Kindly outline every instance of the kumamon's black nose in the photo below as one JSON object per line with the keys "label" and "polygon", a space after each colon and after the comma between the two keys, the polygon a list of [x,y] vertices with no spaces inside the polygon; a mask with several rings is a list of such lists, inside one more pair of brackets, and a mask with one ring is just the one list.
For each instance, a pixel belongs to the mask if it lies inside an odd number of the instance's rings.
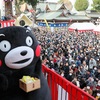
{"label": "kumamon's black nose", "polygon": [[27,53],[26,49],[24,52],[23,50],[20,54],[23,56],[25,56]]}

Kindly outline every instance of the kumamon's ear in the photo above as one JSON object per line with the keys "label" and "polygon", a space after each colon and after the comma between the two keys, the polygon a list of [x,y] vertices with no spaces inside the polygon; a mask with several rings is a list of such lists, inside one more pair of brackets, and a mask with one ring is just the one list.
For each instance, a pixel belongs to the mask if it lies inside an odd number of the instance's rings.
{"label": "kumamon's ear", "polygon": [[40,57],[36,64],[35,71],[36,74],[39,75],[40,75],[41,71],[42,63],[41,64],[41,60]]}
{"label": "kumamon's ear", "polygon": [[32,31],[31,27],[29,26],[25,26],[23,27],[29,30]]}

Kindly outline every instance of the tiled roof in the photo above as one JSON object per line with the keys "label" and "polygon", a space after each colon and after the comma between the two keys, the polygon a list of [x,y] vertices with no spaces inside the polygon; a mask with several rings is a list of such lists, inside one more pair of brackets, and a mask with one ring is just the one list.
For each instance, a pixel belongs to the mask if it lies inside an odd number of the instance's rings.
{"label": "tiled roof", "polygon": [[59,16],[63,13],[61,12],[50,12],[48,13],[40,13],[40,14],[36,16],[37,20],[44,20],[42,19],[51,20],[53,19],[58,20],[88,20],[92,19],[84,15],[70,15],[63,17],[65,16]]}
{"label": "tiled roof", "polygon": [[79,15],[73,15],[75,16],[68,15],[70,16],[62,17],[58,17],[54,19],[59,20],[90,20],[90,18],[86,16],[82,15],[81,16]]}
{"label": "tiled roof", "polygon": [[56,18],[62,14],[62,12],[51,12],[47,13],[41,13],[37,16],[36,16],[38,21],[39,18],[39,20],[48,19],[46,20],[51,20],[55,18]]}

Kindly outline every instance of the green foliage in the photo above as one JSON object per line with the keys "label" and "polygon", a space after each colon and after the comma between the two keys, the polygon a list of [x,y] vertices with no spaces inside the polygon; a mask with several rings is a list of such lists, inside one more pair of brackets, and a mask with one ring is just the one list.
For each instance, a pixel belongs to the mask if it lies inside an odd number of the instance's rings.
{"label": "green foliage", "polygon": [[75,5],[74,5],[76,10],[79,11],[83,11],[87,9],[89,5],[89,4],[88,0],[76,0]]}
{"label": "green foliage", "polygon": [[99,11],[100,11],[100,0],[93,0],[93,5],[92,5],[94,10]]}

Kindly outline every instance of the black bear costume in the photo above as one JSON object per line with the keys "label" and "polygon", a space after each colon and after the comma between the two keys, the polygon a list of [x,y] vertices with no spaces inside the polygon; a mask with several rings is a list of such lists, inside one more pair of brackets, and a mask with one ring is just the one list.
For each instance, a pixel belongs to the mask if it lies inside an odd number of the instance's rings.
{"label": "black bear costume", "polygon": [[[51,98],[49,88],[46,80],[45,79],[41,70],[40,50],[40,46],[39,46],[37,41],[35,37],[31,31],[23,27],[15,26],[10,26],[12,27],[1,28],[0,31],[0,100],[51,100]],[[36,77],[40,79],[41,88],[27,93],[21,89],[19,87],[19,79],[21,79],[24,75],[29,76]]]}

